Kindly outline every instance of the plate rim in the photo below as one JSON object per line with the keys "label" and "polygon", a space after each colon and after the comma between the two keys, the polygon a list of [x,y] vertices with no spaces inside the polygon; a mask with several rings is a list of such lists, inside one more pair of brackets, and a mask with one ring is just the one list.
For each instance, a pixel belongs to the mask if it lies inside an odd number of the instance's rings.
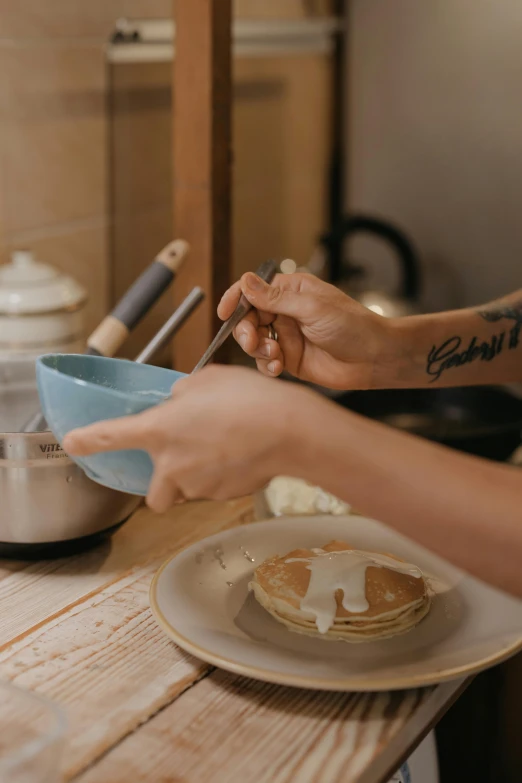
{"label": "plate rim", "polygon": [[[201,545],[207,540],[244,527],[238,526],[214,534],[184,547],[167,558],[153,576],[149,590],[149,599],[151,611],[156,621],[168,637],[172,639],[181,649],[202,661],[223,670],[249,678],[282,686],[313,690],[343,692],[385,692],[437,686],[442,683],[472,676],[503,662],[522,650],[522,632],[517,641],[495,654],[478,660],[475,664],[465,665],[448,669],[438,675],[414,675],[403,679],[384,680],[377,686],[370,680],[360,679],[356,682],[347,678],[336,679],[302,675],[282,674],[255,666],[238,662],[199,646],[188,639],[171,625],[160,608],[157,597],[157,586],[162,575],[173,561],[189,550]],[[258,526],[262,521],[250,523]],[[266,521],[275,522],[274,518]]]}

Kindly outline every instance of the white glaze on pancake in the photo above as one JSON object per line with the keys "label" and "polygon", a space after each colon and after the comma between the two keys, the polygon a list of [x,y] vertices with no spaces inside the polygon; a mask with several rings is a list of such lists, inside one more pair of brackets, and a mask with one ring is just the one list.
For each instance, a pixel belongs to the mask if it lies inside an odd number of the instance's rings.
{"label": "white glaze on pancake", "polygon": [[418,579],[422,578],[422,572],[415,566],[384,555],[353,550],[334,552],[318,552],[316,555],[310,558],[290,558],[284,562],[305,562],[307,570],[311,572],[308,588],[300,603],[300,609],[314,616],[316,625],[320,633],[324,634],[333,626],[337,610],[336,593],[339,589],[343,592],[342,605],[348,612],[361,613],[370,609],[366,594],[366,571],[369,566],[389,569]]}
{"label": "white glaze on pancake", "polygon": [[[256,569],[249,585],[259,603],[278,621],[294,632],[329,640],[340,640],[353,643],[389,638],[409,631],[427,615],[430,609],[431,597],[427,582],[418,568],[406,563],[394,554],[357,551],[344,541],[331,541],[319,548],[296,549],[282,556],[276,555],[264,561]],[[327,563],[325,556],[332,554],[354,553],[350,562],[353,572],[348,580],[345,568],[340,566],[341,560],[336,557],[333,561],[341,572],[335,575],[331,562],[323,581],[324,595],[319,592],[320,606],[314,603],[306,608],[306,599],[312,579],[312,570],[308,566],[319,557]],[[329,613],[329,617],[318,618],[323,632],[319,631],[317,619],[321,612]],[[364,592],[360,589],[364,574]],[[335,613],[332,622],[331,617],[332,608]]]}

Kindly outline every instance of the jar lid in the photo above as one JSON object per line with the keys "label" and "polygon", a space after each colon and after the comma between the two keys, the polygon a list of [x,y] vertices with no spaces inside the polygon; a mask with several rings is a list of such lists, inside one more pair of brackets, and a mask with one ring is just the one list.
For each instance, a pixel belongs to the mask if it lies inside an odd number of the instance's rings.
{"label": "jar lid", "polygon": [[72,278],[63,274],[53,267],[35,260],[30,251],[17,251],[12,254],[10,263],[0,265],[0,313],[17,315],[47,313],[56,311],[73,310],[80,306],[86,299],[86,290]]}

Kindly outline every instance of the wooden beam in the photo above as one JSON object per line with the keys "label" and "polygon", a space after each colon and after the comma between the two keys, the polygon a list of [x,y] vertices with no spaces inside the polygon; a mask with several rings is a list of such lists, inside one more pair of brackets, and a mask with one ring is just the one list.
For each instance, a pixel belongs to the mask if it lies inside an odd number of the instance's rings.
{"label": "wooden beam", "polygon": [[174,137],[173,174],[174,218],[175,235],[190,242],[191,252],[176,281],[175,295],[178,302],[195,285],[201,286],[206,293],[207,299],[184,328],[174,347],[176,369],[189,373],[208,345],[218,327],[216,312],[218,301],[230,282],[231,256],[231,46],[232,0],[175,0],[175,17],[176,29],[173,90],[173,115]]}

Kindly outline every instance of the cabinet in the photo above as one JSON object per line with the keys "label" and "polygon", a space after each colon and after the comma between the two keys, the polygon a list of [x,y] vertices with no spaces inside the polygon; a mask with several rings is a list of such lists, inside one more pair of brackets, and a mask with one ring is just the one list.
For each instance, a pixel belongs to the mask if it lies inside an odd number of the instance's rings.
{"label": "cabinet", "polygon": [[[235,34],[233,110],[233,274],[236,278],[268,257],[292,257],[301,262],[307,261],[319,233],[325,228],[327,208],[327,182],[330,148],[332,58],[330,43],[335,24],[330,20],[320,18],[274,24],[257,20],[238,25]],[[109,64],[111,254],[110,258],[111,298],[115,302],[154,254],[172,237],[172,151],[171,86],[172,64],[167,45],[141,43],[133,49],[126,44],[125,58],[117,52]],[[132,358],[172,311],[172,297],[168,292],[127,342],[124,355]],[[157,361],[169,362],[168,350]]]}

